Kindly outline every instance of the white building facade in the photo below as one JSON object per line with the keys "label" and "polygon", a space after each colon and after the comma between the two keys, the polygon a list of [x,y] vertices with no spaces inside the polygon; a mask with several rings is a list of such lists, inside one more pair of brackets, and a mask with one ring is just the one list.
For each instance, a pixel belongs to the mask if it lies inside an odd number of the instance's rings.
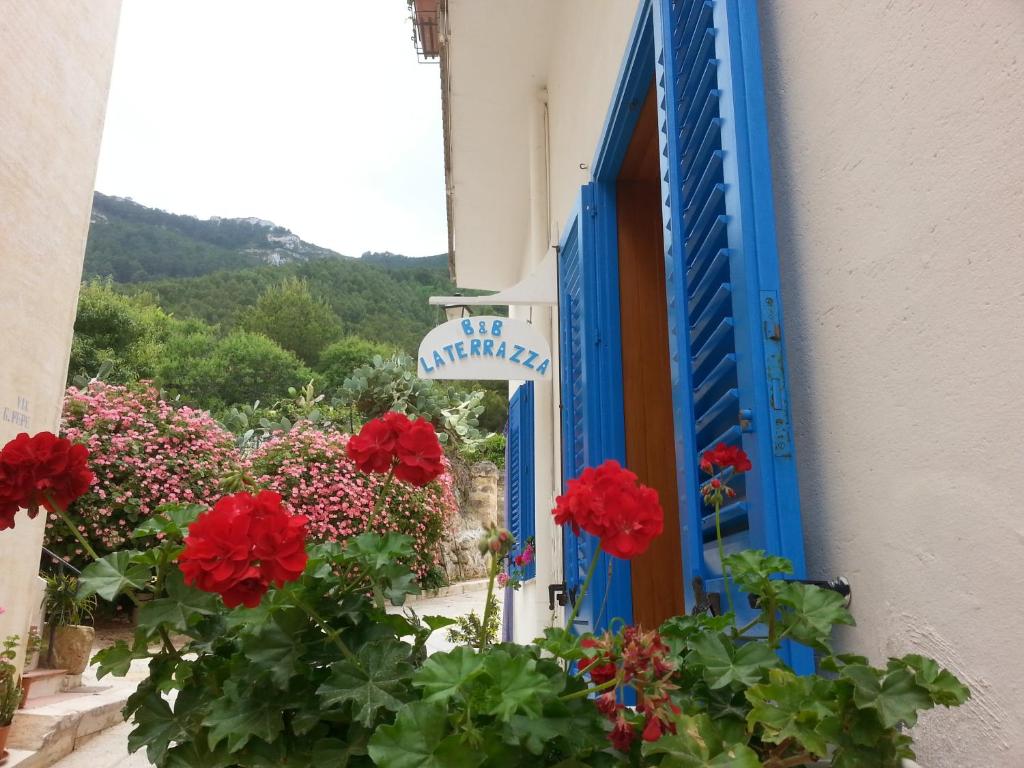
{"label": "white building facade", "polygon": [[[0,291],[0,446],[21,432],[58,431],[69,357],[120,10],[120,0],[66,3],[62,0],[0,2]],[[19,512],[15,529],[0,533],[0,607],[7,609],[0,617],[0,639],[16,633],[24,644],[31,624],[40,625],[39,605],[42,595],[38,575],[46,514],[31,520]]]}
{"label": "white building facade", "polygon": [[510,308],[549,337],[558,377],[518,393],[530,443],[517,460],[530,485],[521,530],[537,537],[536,573],[512,601],[516,639],[529,639],[564,615],[549,586],[573,592],[589,547],[553,527],[549,512],[567,477],[606,458],[620,459],[660,492],[668,523],[656,550],[632,564],[610,563],[579,628],[600,629],[614,615],[649,624],[693,606],[703,592],[720,600],[720,571],[696,492],[698,452],[719,440],[744,446],[755,462],[725,523],[729,546],[765,548],[790,557],[808,578],[849,578],[857,626],[838,633],[838,644],[879,661],[913,651],[934,656],[971,686],[972,700],[957,712],[928,713],[916,730],[920,763],[930,766],[1015,766],[1024,747],[1024,664],[1016,651],[1024,626],[1024,519],[1014,503],[1024,495],[1024,418],[1014,397],[1024,379],[1024,14],[1013,0],[987,0],[968,10],[953,4],[651,0],[449,0],[438,7],[434,41],[442,63],[452,267],[461,287],[503,291],[541,270],[558,301]]}

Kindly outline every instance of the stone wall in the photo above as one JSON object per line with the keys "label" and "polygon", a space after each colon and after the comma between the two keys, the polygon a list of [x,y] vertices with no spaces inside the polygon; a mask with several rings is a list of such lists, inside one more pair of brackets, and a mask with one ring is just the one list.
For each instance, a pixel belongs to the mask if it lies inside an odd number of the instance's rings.
{"label": "stone wall", "polygon": [[453,582],[486,577],[487,570],[486,563],[477,546],[485,530],[492,525],[504,524],[504,475],[492,462],[480,462],[469,467],[468,482],[459,499],[460,513],[451,535],[445,543],[446,568],[449,581]]}

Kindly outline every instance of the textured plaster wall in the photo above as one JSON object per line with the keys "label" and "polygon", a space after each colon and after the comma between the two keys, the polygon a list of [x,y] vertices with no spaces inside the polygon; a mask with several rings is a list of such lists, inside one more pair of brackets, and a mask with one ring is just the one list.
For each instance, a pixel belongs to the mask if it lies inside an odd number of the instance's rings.
{"label": "textured plaster wall", "polygon": [[[115,40],[120,0],[0,0],[0,349],[0,444],[22,431],[56,430],[69,354]],[[21,513],[14,530],[0,532],[0,605],[8,609],[0,618],[0,638],[12,633],[25,634],[36,593],[33,589],[44,524],[43,515],[31,522]]]}
{"label": "textured plaster wall", "polygon": [[787,331],[788,358],[809,566],[813,576],[848,575],[853,585],[857,627],[842,634],[842,644],[882,662],[887,655],[918,652],[935,656],[969,683],[975,697],[963,711],[929,713],[916,730],[921,764],[932,768],[1021,766],[1024,747],[1024,513],[1024,411],[1020,403],[1024,375],[1024,6],[1017,0],[904,2],[779,0],[760,4]]}

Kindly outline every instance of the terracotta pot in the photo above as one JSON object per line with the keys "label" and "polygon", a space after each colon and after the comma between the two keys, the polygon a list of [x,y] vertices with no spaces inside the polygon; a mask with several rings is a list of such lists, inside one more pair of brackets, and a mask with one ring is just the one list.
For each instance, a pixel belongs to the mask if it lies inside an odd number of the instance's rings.
{"label": "terracotta pot", "polygon": [[0,761],[2,761],[5,755],[5,750],[9,732],[11,728],[10,724],[6,725],[0,726]]}
{"label": "terracotta pot", "polygon": [[92,627],[76,625],[57,626],[53,640],[53,662],[56,668],[65,670],[70,675],[80,675],[88,665],[90,658],[95,631]]}

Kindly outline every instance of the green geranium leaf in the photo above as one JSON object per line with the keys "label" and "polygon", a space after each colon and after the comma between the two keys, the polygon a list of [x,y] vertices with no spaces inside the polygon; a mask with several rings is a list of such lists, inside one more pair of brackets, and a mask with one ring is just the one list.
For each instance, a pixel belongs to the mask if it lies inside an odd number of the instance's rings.
{"label": "green geranium leaf", "polygon": [[730,613],[718,616],[714,616],[703,613],[696,615],[683,615],[670,618],[660,627],[659,632],[663,640],[676,656],[690,649],[689,643],[695,637],[707,634],[720,634],[734,625],[735,621],[734,615]]}
{"label": "green geranium leaf", "polygon": [[98,665],[97,679],[101,679],[109,674],[119,677],[125,676],[130,670],[132,661],[150,657],[149,653],[145,643],[134,642],[131,647],[124,640],[118,640],[115,645],[99,651],[93,656],[92,663]]}
{"label": "green geranium leaf", "polygon": [[270,670],[271,680],[282,690],[286,689],[291,678],[299,672],[299,663],[303,648],[302,633],[307,627],[308,618],[300,609],[289,609],[274,612],[270,620],[247,627],[242,636],[241,649],[244,656],[259,668]]}
{"label": "green geranium leaf", "polygon": [[779,604],[785,607],[782,613],[782,626],[789,637],[806,644],[827,648],[832,627],[837,624],[854,625],[854,619],[845,606],[845,600],[843,596],[833,591],[814,586],[795,582],[782,584],[778,592]]}
{"label": "green geranium leaf", "polygon": [[515,715],[510,719],[506,730],[505,743],[524,746],[531,754],[540,755],[551,741],[564,736],[570,732],[571,722],[568,718],[556,718]]}
{"label": "green geranium leaf", "polygon": [[231,679],[224,687],[224,695],[214,699],[209,713],[202,723],[209,728],[208,743],[210,750],[216,750],[221,740],[226,740],[228,752],[233,753],[241,749],[254,737],[271,743],[280,735],[284,727],[281,711],[276,701],[254,689],[251,684]]}
{"label": "green geranium leaf", "polygon": [[809,751],[819,756],[826,756],[828,748],[826,738],[820,729],[823,722],[834,714],[823,702],[833,699],[828,681],[809,676],[799,677],[785,669],[771,669],[769,673],[769,682],[753,686],[744,693],[753,707],[747,716],[747,724],[751,729],[760,724],[763,729],[762,740],[779,745],[788,739],[794,739]]}
{"label": "green geranium leaf", "polygon": [[708,715],[687,716],[681,714],[675,718],[676,733],[666,735],[656,741],[642,743],[643,756],[664,755],[659,765],[668,768],[760,768],[761,764],[755,752],[743,744],[731,744],[723,745],[721,735]]}
{"label": "green geranium leaf", "polygon": [[689,642],[692,649],[686,659],[686,663],[704,667],[703,678],[711,689],[722,688],[736,682],[748,687],[762,680],[765,671],[779,665],[779,659],[766,643],[759,641],[753,641],[737,647],[729,643],[724,642],[721,636],[708,634],[695,637]]}
{"label": "green geranium leaf", "polygon": [[725,558],[725,563],[728,568],[734,581],[747,592],[762,595],[774,587],[771,577],[778,574],[793,574],[793,564],[786,558],[769,555],[761,550],[744,550],[730,555]]}
{"label": "green geranium leaf", "polygon": [[349,553],[358,557],[368,563],[372,569],[379,570],[399,559],[414,555],[412,538],[402,534],[390,533],[382,536],[375,533],[364,533],[350,540],[347,548]]}
{"label": "green geranium leaf", "polygon": [[871,709],[876,712],[879,720],[884,727],[890,728],[902,722],[911,727],[916,724],[918,711],[928,709],[933,706],[932,698],[927,691],[916,683],[914,673],[907,669],[900,669],[887,673],[862,665],[851,665],[844,668],[841,674],[854,685],[854,704],[861,709]]}
{"label": "green geranium leaf", "polygon": [[134,551],[119,551],[110,554],[88,565],[79,578],[79,597],[84,598],[95,594],[111,602],[121,593],[129,590],[143,590],[151,577],[151,569],[131,562],[133,556],[139,554]]}
{"label": "green geranium leaf", "polygon": [[489,684],[485,699],[484,711],[497,716],[507,723],[515,713],[539,718],[545,700],[559,693],[564,686],[564,679],[550,677],[537,670],[537,660],[524,656],[512,657],[504,651],[493,651],[484,657],[483,667],[487,680]]}
{"label": "green geranium leaf", "polygon": [[199,514],[207,509],[205,506],[192,504],[169,504],[158,507],[154,515],[135,529],[131,534],[131,538],[142,538],[159,534],[175,539],[182,539],[187,531],[187,527],[197,518]]}
{"label": "green geranium leaf", "polygon": [[153,689],[147,691],[136,701],[137,707],[134,711],[134,719],[136,726],[128,736],[128,751],[132,754],[145,746],[149,762],[159,765],[163,761],[171,742],[180,739],[185,735],[169,704]]}
{"label": "green geranium leaf", "polygon": [[372,726],[379,710],[399,711],[408,698],[408,687],[406,682],[413,670],[408,660],[412,649],[408,644],[392,640],[383,640],[364,645],[357,654],[358,664],[348,659],[331,665],[331,675],[316,691],[323,706],[328,708],[352,702],[352,718],[368,727]]}
{"label": "green geranium leaf", "polygon": [[395,606],[400,606],[404,605],[407,595],[419,594],[420,590],[416,575],[411,571],[403,567],[402,573],[389,576],[387,580],[387,585],[384,589],[384,596]]}
{"label": "green geranium leaf", "polygon": [[912,671],[917,685],[927,690],[934,702],[948,707],[963,705],[970,697],[970,690],[964,685],[950,672],[940,667],[934,660],[915,654],[911,654],[899,659],[890,660],[889,665],[890,670],[902,667]]}
{"label": "green geranium leaf", "polygon": [[535,644],[555,657],[571,661],[582,659],[585,655],[580,645],[580,638],[565,628],[559,627],[549,627],[544,629],[544,637],[534,640]]}
{"label": "green geranium leaf", "polygon": [[458,623],[457,620],[449,617],[441,616],[424,616],[422,619],[423,623],[433,632],[448,626],[450,626]]}
{"label": "green geranium leaf", "polygon": [[469,648],[460,646],[448,653],[438,653],[429,657],[413,678],[413,685],[423,690],[424,701],[433,702],[445,702],[459,695],[465,685],[482,671],[482,657]]}
{"label": "green geranium leaf", "polygon": [[193,739],[176,746],[169,750],[164,768],[228,768],[235,765],[235,761],[222,744],[217,750],[208,750],[203,742]]}
{"label": "green geranium leaf", "polygon": [[333,768],[345,768],[352,757],[361,756],[367,754],[367,739],[365,731],[355,739],[350,731],[344,741],[334,738],[327,738],[321,739],[314,744],[312,758],[313,766],[329,766]]}
{"label": "green geranium leaf", "polygon": [[415,702],[403,708],[394,724],[378,727],[369,741],[368,752],[374,763],[381,768],[475,768],[483,762],[485,756],[482,751],[469,748],[453,735],[446,735],[448,727],[445,711],[439,706],[425,702]]}
{"label": "green geranium leaf", "polygon": [[221,604],[217,596],[202,591],[184,584],[182,573],[175,569],[168,573],[165,584],[168,597],[155,600],[144,604],[139,610],[138,627],[152,632],[162,625],[169,629],[179,633],[187,633],[192,625],[202,616],[214,615],[220,611]]}

